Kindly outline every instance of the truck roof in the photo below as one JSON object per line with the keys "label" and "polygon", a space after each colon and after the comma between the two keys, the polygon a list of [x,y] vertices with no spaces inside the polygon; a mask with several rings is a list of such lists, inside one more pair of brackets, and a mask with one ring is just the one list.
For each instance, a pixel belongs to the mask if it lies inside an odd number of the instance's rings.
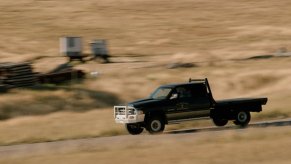
{"label": "truck roof", "polygon": [[169,88],[173,88],[179,86],[185,86],[195,84],[204,84],[204,82],[199,81],[195,81],[195,82],[181,83],[168,84],[160,86],[160,87]]}

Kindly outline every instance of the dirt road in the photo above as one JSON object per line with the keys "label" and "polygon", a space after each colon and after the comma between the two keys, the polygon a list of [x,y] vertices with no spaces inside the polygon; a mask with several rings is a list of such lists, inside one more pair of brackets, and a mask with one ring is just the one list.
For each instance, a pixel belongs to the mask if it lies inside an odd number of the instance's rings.
{"label": "dirt road", "polygon": [[[119,163],[126,163],[126,159],[130,156],[134,159],[143,154],[151,157],[148,159],[162,159],[167,158],[163,163],[171,162],[171,155],[177,153],[177,157],[185,163],[194,160],[183,153],[196,152],[195,156],[199,156],[196,160],[201,162],[206,161],[211,163],[210,161],[219,163],[226,160],[224,156],[222,160],[212,159],[208,161],[202,156],[198,155],[202,153],[196,149],[200,148],[204,152],[212,150],[213,152],[208,155],[215,157],[219,154],[220,148],[225,150],[226,155],[236,152],[246,153],[247,161],[256,163],[258,160],[253,160],[254,156],[260,159],[264,159],[263,162],[269,158],[264,158],[265,154],[257,156],[258,151],[265,149],[259,145],[267,146],[268,151],[274,150],[274,145],[276,149],[282,148],[282,150],[275,153],[280,153],[283,164],[286,160],[290,162],[291,158],[288,154],[289,150],[284,149],[282,146],[290,147],[291,143],[289,140],[284,141],[285,137],[291,135],[284,132],[290,131],[291,119],[260,122],[250,124],[249,128],[243,129],[239,129],[235,126],[219,127],[210,127],[195,129],[189,129],[166,132],[160,135],[147,135],[133,136],[129,135],[110,137],[95,138],[72,140],[43,143],[28,144],[8,146],[4,146],[0,147],[0,163],[36,163],[42,160],[46,160],[41,163],[56,163],[60,157],[69,163],[77,163],[78,159],[90,163],[99,159],[101,163],[114,163],[117,159],[125,159]],[[273,137],[282,137],[282,140],[272,144]],[[159,154],[151,155],[151,149],[153,152],[159,152]],[[241,148],[241,150],[237,149],[230,150],[236,146]],[[236,159],[238,163],[245,163],[239,160],[241,157]],[[141,163],[148,163],[148,161],[141,160]],[[168,154],[163,151],[170,151]],[[285,154],[280,152],[284,150]],[[213,154],[215,151],[218,154]],[[110,156],[115,157],[110,159]],[[269,161],[267,163],[273,163]],[[169,159],[167,157],[169,154]]]}

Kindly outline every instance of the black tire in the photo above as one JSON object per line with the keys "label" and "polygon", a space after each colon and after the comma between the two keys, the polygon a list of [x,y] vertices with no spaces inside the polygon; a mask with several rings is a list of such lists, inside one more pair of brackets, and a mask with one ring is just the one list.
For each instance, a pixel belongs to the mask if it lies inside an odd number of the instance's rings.
{"label": "black tire", "polygon": [[214,117],[212,120],[213,122],[216,126],[221,126],[219,127],[225,126],[228,122],[228,120],[227,119],[217,118]]}
{"label": "black tire", "polygon": [[165,121],[160,117],[151,117],[153,118],[149,118],[147,121],[146,126],[147,131],[151,134],[155,134],[163,132],[165,127]]}
{"label": "black tire", "polygon": [[133,135],[137,135],[143,132],[144,128],[142,127],[138,124],[126,124],[125,127],[129,133]]}
{"label": "black tire", "polygon": [[236,125],[240,125],[239,122],[238,122],[235,120],[232,122]]}
{"label": "black tire", "polygon": [[246,111],[241,111],[237,113],[236,112],[234,124],[242,127],[246,127],[249,123],[251,119],[251,117],[250,112]]}

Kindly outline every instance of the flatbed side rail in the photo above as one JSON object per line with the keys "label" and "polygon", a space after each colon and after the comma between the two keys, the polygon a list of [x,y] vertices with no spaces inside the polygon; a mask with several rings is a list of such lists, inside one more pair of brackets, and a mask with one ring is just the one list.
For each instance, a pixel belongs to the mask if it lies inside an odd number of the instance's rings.
{"label": "flatbed side rail", "polygon": [[195,79],[189,78],[189,83],[192,82],[206,82],[207,78],[203,79]]}

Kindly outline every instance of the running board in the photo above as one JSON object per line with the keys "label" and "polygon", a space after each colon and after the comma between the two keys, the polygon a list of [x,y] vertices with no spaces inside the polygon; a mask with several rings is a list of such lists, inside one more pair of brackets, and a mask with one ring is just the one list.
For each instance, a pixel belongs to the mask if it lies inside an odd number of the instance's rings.
{"label": "running board", "polygon": [[192,121],[199,120],[207,120],[211,118],[209,117],[201,117],[199,118],[194,118],[186,119],[174,120],[168,121],[168,124],[178,124],[182,122]]}

